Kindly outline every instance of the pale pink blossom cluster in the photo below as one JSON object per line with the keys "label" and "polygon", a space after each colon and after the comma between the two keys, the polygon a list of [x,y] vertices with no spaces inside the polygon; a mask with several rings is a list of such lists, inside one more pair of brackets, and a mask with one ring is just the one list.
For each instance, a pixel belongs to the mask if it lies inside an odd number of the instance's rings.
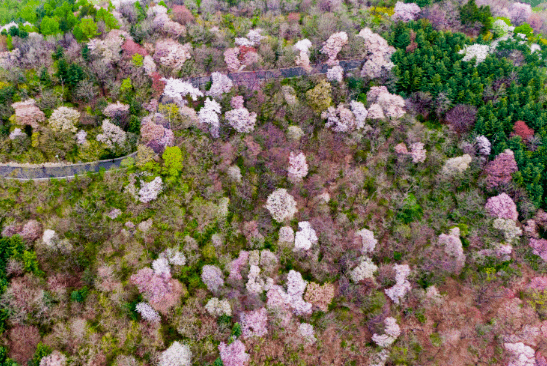
{"label": "pale pink blossom cluster", "polygon": [[405,101],[401,96],[389,93],[385,86],[381,86],[379,87],[372,87],[367,94],[367,101],[372,104],[369,110],[369,118],[371,113],[371,109],[376,105],[379,106],[382,113],[385,117],[392,119],[397,119],[402,117],[405,113]]}
{"label": "pale pink blossom cluster", "polygon": [[291,227],[287,226],[283,226],[285,227],[280,228],[278,238],[279,242],[289,243],[293,243],[295,239],[295,236],[294,231]]}
{"label": "pale pink blossom cluster", "polygon": [[[153,27],[175,37],[178,37],[186,32],[185,26],[177,22],[171,20],[167,14],[168,13],[157,13],[152,23]],[[161,8],[166,9],[161,6],[155,6],[155,8]]]}
{"label": "pale pink blossom cluster", "polygon": [[83,130],[79,130],[75,135],[76,142],[78,145],[82,145],[86,144],[87,140],[86,141],[87,133],[87,132]]}
{"label": "pale pink blossom cluster", "polygon": [[361,76],[372,79],[378,78],[384,73],[390,71],[395,65],[390,61],[391,55],[395,52],[395,48],[390,46],[385,39],[378,34],[374,33],[370,28],[363,28],[358,35],[364,40],[368,55],[367,54],[367,59],[361,71]]}
{"label": "pale pink blossom cluster", "polygon": [[211,315],[217,317],[224,315],[231,316],[232,312],[230,304],[227,300],[219,300],[218,298],[214,297],[212,297],[205,306],[205,308],[208,312]]}
{"label": "pale pink blossom cluster", "polygon": [[200,97],[204,96],[202,92],[198,89],[194,87],[188,82],[182,81],[181,79],[169,78],[163,78],[162,81],[166,82],[164,89],[163,95],[172,98],[180,105],[184,105],[186,101],[183,101],[183,98],[188,95],[195,101]]}
{"label": "pale pink blossom cluster", "polygon": [[190,43],[183,45],[176,41],[172,39],[164,39],[157,41],[155,47],[154,60],[164,66],[170,68],[174,70],[180,70],[182,67],[185,61],[191,58],[191,47]]}
{"label": "pale pink blossom cluster", "polygon": [[288,178],[292,183],[296,183],[302,181],[304,177],[306,177],[308,173],[308,165],[306,161],[306,157],[301,151],[298,155],[290,151],[289,159]]}
{"label": "pale pink blossom cluster", "polygon": [[286,189],[277,189],[269,195],[265,206],[272,216],[277,222],[283,222],[286,220],[291,220],[297,212],[297,205],[295,199],[288,193]]}
{"label": "pale pink blossom cluster", "polygon": [[96,140],[107,145],[109,149],[113,149],[118,146],[122,146],[126,140],[126,133],[119,127],[112,123],[108,119],[104,119],[102,125],[102,133],[97,135]]}
{"label": "pale pink blossom cluster", "polygon": [[13,103],[11,106],[15,111],[15,120],[17,124],[22,125],[28,125],[35,129],[40,127],[39,123],[44,122],[46,118],[44,113],[38,108],[34,99],[29,99],[22,102]]}
{"label": "pale pink blossom cluster", "polygon": [[243,366],[249,362],[250,356],[249,354],[245,352],[245,346],[240,340],[236,340],[227,346],[224,342],[220,343],[219,347],[220,357],[224,366]]}
{"label": "pale pink blossom cluster", "polygon": [[210,90],[206,92],[206,95],[218,98],[222,96],[222,94],[227,93],[231,90],[233,86],[233,82],[228,76],[223,74],[219,72],[214,72],[211,74],[212,84]]}
{"label": "pale pink blossom cluster", "polygon": [[459,273],[465,264],[466,257],[463,251],[462,243],[460,237],[460,229],[457,227],[450,229],[448,236],[447,234],[441,234],[438,239],[439,244],[443,246],[446,253],[450,260],[450,264],[446,266],[446,269],[450,271],[455,273]]}
{"label": "pale pink blossom cluster", "polygon": [[161,177],[156,177],[154,180],[148,183],[142,183],[142,186],[138,193],[138,198],[141,203],[147,203],[152,201],[156,199],[163,189],[163,183]]}
{"label": "pale pink blossom cluster", "polygon": [[369,113],[362,103],[357,101],[351,101],[350,106],[351,110],[343,105],[345,104],[339,104],[337,108],[329,107],[326,111],[322,112],[321,117],[327,120],[326,127],[331,128],[336,132],[352,132],[356,130],[362,130],[365,126],[365,121]]}
{"label": "pale pink blossom cluster", "polygon": [[151,76],[154,72],[156,72],[157,67],[152,56],[148,55],[144,57],[143,62],[143,67],[147,75]]}
{"label": "pale pink blossom cluster", "polygon": [[171,274],[157,274],[150,268],[146,267],[141,269],[135,274],[131,276],[131,282],[136,285],[142,295],[152,303],[159,303],[172,292],[173,288],[171,281]]}
{"label": "pale pink blossom cluster", "polygon": [[360,230],[355,233],[355,236],[359,238],[362,246],[361,251],[363,254],[372,253],[374,250],[378,241],[374,236],[373,232],[365,228]]}
{"label": "pale pink blossom cluster", "polygon": [[298,54],[295,61],[296,65],[300,66],[308,72],[312,71],[311,70],[309,56],[310,52],[309,50],[313,44],[308,39],[304,39],[297,42],[293,47],[293,48],[299,52],[299,56]]}
{"label": "pale pink blossom cluster", "polygon": [[56,350],[49,355],[44,357],[40,360],[40,362],[39,366],[65,366],[67,363],[67,359],[65,355],[60,352]]}
{"label": "pale pink blossom cluster", "polygon": [[236,72],[240,70],[241,68],[241,64],[238,57],[239,55],[239,48],[235,47],[236,48],[229,48],[224,51],[224,60],[227,65],[229,71],[232,72]]}
{"label": "pale pink blossom cluster", "polygon": [[523,3],[515,2],[517,3],[512,3],[508,10],[509,10],[510,19],[512,24],[516,25],[520,25],[528,19],[532,14],[532,10],[531,5]]}
{"label": "pale pink blossom cluster", "polygon": [[530,347],[521,342],[516,343],[504,343],[504,348],[511,353],[513,357],[511,361],[507,366],[536,366],[535,351]]}
{"label": "pale pink blossom cluster", "polygon": [[344,71],[342,67],[337,65],[327,70],[327,75],[326,73],[327,80],[332,81],[336,81],[339,83],[343,82]]}
{"label": "pale pink blossom cluster", "polygon": [[220,124],[219,115],[221,112],[221,106],[215,100],[209,99],[206,99],[203,107],[199,111],[198,115],[198,119],[200,123],[204,123],[209,125],[210,133],[214,138],[218,138],[220,131],[219,132]]}
{"label": "pale pink blossom cluster", "polygon": [[544,261],[547,261],[547,239],[530,238],[529,246],[533,249],[533,254],[540,256]]}
{"label": "pale pink blossom cluster", "polygon": [[267,334],[268,318],[267,312],[265,308],[262,308],[252,311],[243,312],[240,314],[242,331],[242,335],[244,338],[255,337],[261,337]]}
{"label": "pale pink blossom cluster", "polygon": [[62,106],[53,111],[53,112],[49,119],[49,125],[51,129],[58,132],[63,131],[77,132],[75,126],[78,122],[80,117],[80,113],[75,109],[63,106]]}
{"label": "pale pink blossom cluster", "polygon": [[292,308],[295,314],[299,316],[306,314],[311,314],[312,310],[312,304],[307,302],[303,300],[303,296],[308,282],[303,279],[301,273],[290,269],[287,279],[287,287],[288,303]]}
{"label": "pale pink blossom cluster", "polygon": [[515,222],[518,218],[518,214],[516,205],[512,199],[505,193],[501,193],[500,195],[489,198],[486,203],[485,208],[489,215],[494,217],[515,220]]}
{"label": "pale pink blossom cluster", "polygon": [[201,278],[203,282],[207,287],[210,291],[214,292],[219,291],[220,287],[224,286],[224,277],[221,270],[217,266],[211,265],[205,265],[202,269],[202,273]]}
{"label": "pale pink blossom cluster", "polygon": [[164,257],[159,257],[159,258],[153,261],[152,264],[152,270],[153,268],[155,274],[162,275],[171,275],[171,269],[169,265],[169,261]]}
{"label": "pale pink blossom cluster", "polygon": [[143,118],[141,122],[141,127],[140,131],[141,135],[141,143],[151,148],[155,153],[159,154],[163,153],[165,147],[174,145],[174,135],[172,130],[154,122],[153,118],[159,119],[164,116],[160,114],[156,114]]}
{"label": "pale pink blossom cluster", "polygon": [[132,40],[132,37],[126,32],[122,30],[112,29],[103,40],[96,38],[90,40],[87,45],[92,55],[102,59],[109,63],[120,61],[122,56],[121,52],[121,48],[124,42],[128,39]]}
{"label": "pale pink blossom cluster", "polygon": [[314,344],[317,340],[315,336],[314,329],[313,325],[306,323],[301,323],[299,326],[299,332],[300,334],[308,344]]}
{"label": "pale pink blossom cluster", "polygon": [[115,103],[110,104],[104,109],[103,114],[108,117],[112,118],[125,115],[129,113],[129,105],[121,103],[122,102],[118,101]]}
{"label": "pale pink blossom cluster", "polygon": [[237,132],[244,133],[249,133],[253,131],[256,123],[257,116],[255,112],[249,112],[247,108],[240,106],[239,99],[234,103],[241,107],[229,111],[225,113],[225,117],[228,122]]}
{"label": "pale pink blossom cluster", "polygon": [[418,142],[410,145],[411,151],[409,151],[404,143],[401,143],[395,146],[395,152],[399,155],[411,155],[413,163],[421,163],[425,161],[426,157],[427,150],[423,149],[424,143]]}
{"label": "pale pink blossom cluster", "polygon": [[390,18],[394,21],[400,21],[407,22],[416,20],[421,10],[417,4],[413,3],[406,3],[398,1],[394,8],[394,15]]}
{"label": "pale pink blossom cluster", "polygon": [[341,51],[342,47],[348,43],[348,37],[346,32],[339,32],[331,35],[327,41],[324,44],[320,52],[328,56],[327,64],[330,66],[338,65],[338,60],[336,60],[338,53]]}
{"label": "pale pink blossom cluster", "polygon": [[228,279],[231,280],[241,280],[242,278],[241,273],[240,273],[243,266],[247,263],[249,256],[249,252],[245,251],[240,251],[238,258],[230,262],[230,273]]}
{"label": "pale pink blossom cluster", "polygon": [[299,230],[296,234],[294,242],[295,244],[294,250],[309,250],[312,246],[314,244],[318,242],[318,239],[315,231],[312,227],[310,223],[306,221],[298,223]]}
{"label": "pale pink blossom cluster", "polygon": [[385,290],[386,295],[396,304],[399,304],[401,300],[411,288],[411,285],[407,278],[410,273],[410,269],[408,265],[395,265],[394,268],[396,275],[395,277],[396,283],[393,287]]}
{"label": "pale pink blossom cluster", "polygon": [[457,53],[465,55],[462,61],[470,61],[475,58],[475,66],[476,66],[485,60],[488,55],[494,48],[489,45],[475,44],[468,46],[467,44],[464,48]]}
{"label": "pale pink blossom cluster", "polygon": [[143,319],[151,323],[158,323],[162,320],[160,316],[149,304],[142,302],[138,304],[137,303],[135,310],[140,314]]}
{"label": "pale pink blossom cluster", "polygon": [[379,346],[383,348],[391,346],[396,340],[400,335],[401,332],[395,318],[391,317],[384,318],[385,329],[385,333],[381,335],[375,333],[371,339]]}
{"label": "pale pink blossom cluster", "polygon": [[191,366],[192,353],[190,349],[187,345],[183,345],[176,341],[171,344],[171,345],[168,349],[161,353],[159,360],[158,366]]}
{"label": "pale pink blossom cluster", "polygon": [[263,279],[259,277],[261,271],[259,267],[256,265],[251,265],[250,267],[250,271],[248,277],[248,281],[246,285],[246,288],[248,292],[258,294],[262,293],[264,290],[264,283]]}

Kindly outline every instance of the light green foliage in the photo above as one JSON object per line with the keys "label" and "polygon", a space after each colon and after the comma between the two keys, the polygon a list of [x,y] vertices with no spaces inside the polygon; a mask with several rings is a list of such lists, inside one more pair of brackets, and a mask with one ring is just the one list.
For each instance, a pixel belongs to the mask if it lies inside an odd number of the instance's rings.
{"label": "light green foliage", "polygon": [[97,24],[91,19],[86,18],[81,20],[81,21],[74,29],[73,34],[77,40],[83,42],[95,37],[99,35],[98,28]]}
{"label": "light green foliage", "polygon": [[128,78],[124,79],[121,84],[120,89],[121,92],[124,93],[132,90],[133,86],[132,85],[131,80],[128,76]]}
{"label": "light green foliage", "polygon": [[534,32],[531,26],[527,23],[522,23],[520,26],[516,27],[514,31],[518,34],[522,34],[526,36],[527,38],[531,38],[532,37]]}
{"label": "light green foliage", "polygon": [[43,35],[54,35],[60,33],[59,24],[58,20],[57,19],[46,16],[42,21],[40,26],[40,30]]}
{"label": "light green foliage", "polygon": [[182,168],[182,163],[183,159],[181,150],[177,145],[172,147],[166,147],[162,157],[164,161],[163,174],[167,175],[169,179],[176,179],[180,175]]}
{"label": "light green foliage", "polygon": [[143,66],[143,62],[144,58],[142,55],[138,54],[134,54],[132,57],[132,63],[137,67],[141,67]]}
{"label": "light green foliage", "polygon": [[306,97],[307,101],[310,106],[316,113],[320,113],[326,110],[330,106],[332,102],[331,91],[332,90],[331,86],[327,81],[323,80],[312,89],[307,92]]}

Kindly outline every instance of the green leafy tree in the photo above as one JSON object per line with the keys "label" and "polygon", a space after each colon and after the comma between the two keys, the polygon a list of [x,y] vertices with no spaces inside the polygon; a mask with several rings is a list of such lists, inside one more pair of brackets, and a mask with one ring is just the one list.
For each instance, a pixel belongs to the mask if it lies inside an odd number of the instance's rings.
{"label": "green leafy tree", "polygon": [[46,36],[49,35],[54,35],[60,33],[59,22],[57,19],[46,16],[42,19],[42,21],[40,25],[40,30],[42,34]]}
{"label": "green leafy tree", "polygon": [[177,145],[172,147],[166,147],[164,152],[162,156],[164,162],[163,169],[163,174],[167,175],[169,180],[174,180],[180,176],[182,170],[183,164],[182,166],[183,158],[181,149]]}
{"label": "green leafy tree", "polygon": [[477,6],[475,0],[469,0],[466,4],[460,7],[460,19],[462,24],[469,26],[473,26],[477,21],[483,25],[481,32],[484,33],[492,28],[492,15],[489,6]]}
{"label": "green leafy tree", "polygon": [[86,18],[81,20],[79,24],[75,26],[73,34],[76,39],[81,42],[85,42],[99,35],[97,23],[96,23],[91,19]]}

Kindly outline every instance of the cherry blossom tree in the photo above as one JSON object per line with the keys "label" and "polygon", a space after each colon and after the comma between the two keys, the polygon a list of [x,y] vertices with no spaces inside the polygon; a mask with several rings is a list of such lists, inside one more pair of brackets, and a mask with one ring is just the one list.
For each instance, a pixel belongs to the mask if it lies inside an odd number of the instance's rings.
{"label": "cherry blossom tree", "polygon": [[45,121],[45,114],[38,108],[34,99],[29,99],[22,102],[13,103],[11,106],[15,111],[15,120],[17,124],[22,125],[28,125],[35,129],[40,128],[40,123]]}
{"label": "cherry blossom tree", "polygon": [[302,152],[298,154],[291,152],[289,157],[288,178],[292,183],[296,183],[301,181],[308,173],[308,166],[306,162],[306,156]]}
{"label": "cherry blossom tree", "polygon": [[190,50],[191,52],[191,47],[190,43],[183,45],[172,39],[163,39],[158,41],[157,40],[155,47],[154,60],[164,66],[172,69],[176,71],[181,69],[186,60],[191,58]]}
{"label": "cherry blossom tree", "polygon": [[58,132],[61,131],[65,131],[76,132],[77,130],[75,126],[78,122],[80,117],[80,113],[75,109],[63,106],[62,106],[54,110],[49,120],[49,125],[51,129]]}
{"label": "cherry blossom tree", "polygon": [[97,135],[96,139],[100,142],[105,143],[109,149],[113,149],[124,144],[126,140],[126,133],[119,127],[110,122],[108,119],[104,119],[102,125],[102,133]]}
{"label": "cherry blossom tree", "polygon": [[416,20],[421,10],[417,4],[413,3],[406,3],[398,1],[395,5],[394,9],[394,13],[391,19],[394,21],[400,21],[407,22]]}
{"label": "cherry blossom tree", "polygon": [[331,35],[327,41],[324,44],[320,52],[328,56],[327,64],[330,66],[338,65],[339,62],[336,59],[339,52],[341,51],[342,47],[348,43],[348,37],[346,32],[339,32]]}
{"label": "cherry blossom tree", "polygon": [[501,193],[500,195],[489,198],[486,203],[485,208],[489,215],[494,217],[506,219],[517,220],[518,218],[518,214],[516,205],[512,199],[505,193]]}
{"label": "cherry blossom tree", "polygon": [[206,99],[203,107],[199,110],[198,117],[199,122],[202,123],[208,124],[211,135],[215,138],[219,138],[219,132],[220,124],[219,115],[221,112],[221,106],[217,102],[213,100],[208,98]]}
{"label": "cherry blossom tree", "polygon": [[274,219],[278,222],[283,222],[287,220],[291,220],[297,211],[296,202],[292,196],[288,193],[286,189],[277,189],[269,195],[265,206],[268,210]]}
{"label": "cherry blossom tree", "polygon": [[249,354],[245,352],[245,346],[240,340],[236,340],[228,345],[223,342],[221,342],[219,346],[220,356],[224,366],[244,366],[249,362],[250,356]]}
{"label": "cherry blossom tree", "polygon": [[210,90],[206,92],[206,96],[211,96],[217,98],[221,97],[225,93],[229,92],[233,86],[232,80],[228,76],[218,72],[214,72],[211,74],[212,84]]}

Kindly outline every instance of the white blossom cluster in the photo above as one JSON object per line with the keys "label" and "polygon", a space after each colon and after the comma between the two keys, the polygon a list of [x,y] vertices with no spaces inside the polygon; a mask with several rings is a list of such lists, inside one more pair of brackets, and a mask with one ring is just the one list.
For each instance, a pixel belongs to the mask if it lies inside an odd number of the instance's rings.
{"label": "white blossom cluster", "polygon": [[317,340],[314,334],[314,329],[313,325],[306,323],[301,323],[299,326],[299,330],[300,334],[308,344],[314,344]]}
{"label": "white blossom cluster", "polygon": [[309,56],[310,52],[309,50],[312,46],[312,42],[307,39],[304,39],[297,42],[293,47],[299,54],[296,58],[296,64],[304,68],[307,72],[311,71]]}
{"label": "white blossom cluster", "polygon": [[142,302],[138,304],[137,303],[135,310],[140,314],[143,319],[151,323],[158,323],[162,320],[160,316],[149,304]]}
{"label": "white blossom cluster", "polygon": [[535,355],[535,351],[530,347],[521,342],[516,343],[504,343],[504,348],[508,351],[513,355],[513,359],[511,361],[507,366],[535,366],[536,364]]}
{"label": "white blossom cluster", "polygon": [[331,35],[327,41],[324,44],[320,52],[328,56],[327,65],[332,66],[338,65],[338,60],[336,60],[338,53],[341,51],[342,47],[348,43],[348,37],[346,32],[339,32]]}
{"label": "white blossom cluster", "polygon": [[109,63],[118,61],[121,59],[121,55],[120,50],[122,46],[126,39],[132,39],[128,32],[116,29],[112,29],[103,40],[96,38],[90,40],[87,45],[92,54],[104,60]]}
{"label": "white blossom cluster", "polygon": [[444,246],[445,252],[450,258],[453,264],[453,272],[459,273],[465,264],[466,258],[463,249],[462,243],[460,237],[460,229],[457,227],[450,229],[448,236],[447,234],[441,234],[438,239],[439,244]]}
{"label": "white blossom cluster", "polygon": [[386,295],[396,304],[399,304],[401,300],[411,288],[410,282],[406,279],[410,273],[410,269],[409,266],[405,264],[406,265],[395,265],[394,267],[396,274],[395,278],[397,283],[391,288],[385,290]]}
{"label": "white blossom cluster", "polygon": [[368,115],[368,111],[361,102],[355,101],[351,101],[350,106],[351,110],[347,108],[342,104],[339,104],[337,108],[329,107],[326,111],[322,112],[321,117],[327,120],[326,127],[331,128],[336,132],[350,132],[363,129],[365,126],[365,121]]}
{"label": "white blossom cluster", "polygon": [[374,277],[374,273],[377,271],[378,267],[374,264],[370,258],[363,256],[360,261],[359,265],[353,269],[350,273],[350,278],[351,276],[352,281],[356,283],[362,280]]}
{"label": "white blossom cluster", "polygon": [[190,366],[191,364],[192,353],[190,349],[187,345],[183,345],[176,341],[171,344],[171,345],[168,349],[162,352],[159,358],[158,366]]}
{"label": "white blossom cluster", "polygon": [[485,60],[488,55],[492,50],[492,47],[488,45],[475,44],[470,46],[466,46],[461,50],[457,53],[465,55],[462,61],[470,61],[476,57],[476,61],[475,66],[476,66]]}
{"label": "white blossom cluster", "polygon": [[50,247],[54,247],[57,243],[59,238],[58,237],[55,231],[50,229],[46,229],[43,234],[42,239],[43,243],[47,246]]}
{"label": "white blossom cluster", "polygon": [[227,170],[227,174],[233,182],[241,182],[242,178],[241,169],[236,165],[232,166],[230,166]]}
{"label": "white blossom cluster", "polygon": [[163,257],[160,257],[152,262],[152,270],[153,268],[155,274],[162,276],[167,276],[167,277],[171,275],[171,269],[169,265],[169,263],[167,259]]}
{"label": "white blossom cluster", "polygon": [[156,42],[154,58],[162,65],[173,69],[178,70],[182,67],[185,61],[191,58],[191,44],[189,43],[182,45],[178,42],[174,40],[170,39],[166,39]]}
{"label": "white blossom cluster", "polygon": [[194,87],[189,83],[181,80],[182,79],[167,78],[169,79],[163,78],[162,81],[166,82],[163,95],[172,98],[180,104],[184,104],[183,99],[186,95],[191,95],[192,100],[196,101],[198,97],[203,97],[203,93],[198,89]]}
{"label": "white blossom cluster", "polygon": [[102,133],[97,135],[96,139],[100,142],[104,143],[111,149],[115,148],[116,146],[120,146],[124,144],[126,140],[126,133],[119,127],[112,123],[108,119],[104,119],[102,125]]}
{"label": "white blossom cluster", "polygon": [[296,154],[290,151],[289,159],[288,178],[292,183],[296,183],[301,181],[308,173],[308,166],[306,160],[306,156],[302,153]]}
{"label": "white blossom cluster", "polygon": [[318,239],[315,230],[312,228],[310,223],[306,221],[298,223],[299,230],[296,234],[294,242],[295,244],[294,250],[309,250],[314,243],[317,243]]}
{"label": "white blossom cluster", "polygon": [[62,106],[54,110],[49,120],[49,125],[53,131],[65,131],[76,132],[76,124],[79,120],[80,116],[80,112],[75,109],[63,106]]}
{"label": "white blossom cluster", "polygon": [[397,323],[395,318],[391,317],[387,317],[384,321],[385,327],[385,334],[380,335],[376,334],[373,335],[372,339],[379,347],[385,348],[390,346],[394,343],[401,333],[400,328]]}
{"label": "white blossom cluster", "polygon": [[224,285],[224,280],[222,272],[217,266],[211,265],[205,265],[202,269],[202,273],[201,278],[203,282],[207,287],[211,291],[215,292]]}
{"label": "white blossom cluster", "polygon": [[447,159],[444,165],[442,170],[443,174],[450,176],[462,173],[467,170],[472,160],[471,156],[469,154],[465,154],[458,157]]}
{"label": "white blossom cluster", "polygon": [[142,183],[141,188],[138,193],[138,198],[141,203],[147,203],[152,201],[156,199],[163,189],[163,183],[161,177],[158,176],[152,181],[148,183]]}
{"label": "white blossom cluster", "polygon": [[295,199],[288,193],[286,189],[277,189],[269,195],[265,206],[272,216],[277,222],[283,222],[286,220],[291,220],[297,211]]}
{"label": "white blossom cluster", "polygon": [[205,306],[205,308],[210,315],[217,317],[224,315],[231,316],[232,312],[230,304],[227,300],[219,300],[218,298],[214,297],[209,300]]}
{"label": "white blossom cluster", "polygon": [[241,37],[235,38],[235,43],[239,46],[254,47],[260,44],[261,39],[265,37],[260,34],[262,30],[260,29],[253,29],[255,30],[251,30],[247,33],[247,37]]}
{"label": "white blossom cluster", "polygon": [[86,144],[86,142],[87,132],[83,130],[79,130],[75,135],[76,142],[78,145],[82,145]]}
{"label": "white blossom cluster", "polygon": [[332,81],[336,81],[339,83],[343,82],[344,71],[342,67],[337,65],[327,70],[327,75],[326,73],[327,80]]}
{"label": "white blossom cluster", "polygon": [[253,131],[256,123],[257,116],[255,112],[250,113],[245,107],[234,109],[225,113],[225,117],[229,124],[237,131],[241,133],[248,133]]}
{"label": "white blossom cluster", "polygon": [[307,282],[302,277],[301,273],[293,270],[291,270],[288,275],[287,288],[287,292],[289,303],[296,315],[300,316],[306,314],[311,314],[312,310],[312,304],[304,301],[303,298],[304,293],[307,286]]}
{"label": "white blossom cluster", "polygon": [[142,66],[145,71],[145,73],[149,76],[156,71],[157,67],[156,64],[153,59],[152,56],[148,55],[144,57],[143,62],[143,66]]}
{"label": "white blossom cluster", "polygon": [[222,96],[222,94],[229,92],[233,86],[233,82],[228,76],[223,74],[219,72],[214,72],[211,74],[212,84],[210,90],[206,92],[206,96],[211,96],[217,98]]}
{"label": "white blossom cluster", "polygon": [[496,37],[502,37],[507,35],[511,35],[515,28],[515,27],[508,25],[504,20],[500,19],[497,19],[492,25],[492,30]]}
{"label": "white blossom cluster", "polygon": [[182,252],[177,249],[173,248],[169,248],[165,250],[165,251],[161,253],[159,257],[161,258],[165,258],[168,262],[169,264],[173,265],[184,266],[186,263],[186,258]]}
{"label": "white blossom cluster", "polygon": [[208,124],[211,134],[215,138],[219,138],[219,127],[220,129],[219,115],[221,112],[221,105],[214,100],[207,98],[204,105],[199,111],[198,116],[199,123],[203,123]]}
{"label": "white blossom cluster", "polygon": [[67,359],[65,355],[60,352],[56,350],[49,355],[44,357],[40,360],[40,362],[39,366],[65,366],[67,363]]}
{"label": "white blossom cluster", "polygon": [[259,276],[261,271],[259,267],[257,265],[251,264],[250,269],[250,271],[248,277],[248,281],[246,285],[246,288],[248,292],[258,294],[263,292],[264,290],[264,282]]}
{"label": "white blossom cluster", "polygon": [[490,155],[491,151],[491,144],[487,137],[480,135],[482,136],[477,136],[475,140],[475,144],[480,155],[486,157]]}
{"label": "white blossom cluster", "polygon": [[25,132],[24,134],[20,128],[15,128],[10,134],[9,136],[10,140],[14,140],[19,137],[24,137],[26,136]]}
{"label": "white blossom cluster", "polygon": [[385,39],[378,34],[374,33],[370,28],[363,28],[358,35],[364,40],[368,52],[367,60],[363,66],[361,73],[362,77],[373,79],[380,77],[383,73],[391,70],[395,65],[390,61],[391,55],[395,52],[395,48],[390,46]]}
{"label": "white blossom cluster", "polygon": [[361,239],[361,245],[362,243],[361,252],[364,254],[373,252],[378,241],[374,236],[373,232],[365,228],[356,232],[355,235]]}
{"label": "white blossom cluster", "polygon": [[516,225],[515,221],[510,219],[496,218],[493,223],[494,228],[502,231],[504,235],[506,242],[510,243],[519,238],[522,234],[522,229]]}

